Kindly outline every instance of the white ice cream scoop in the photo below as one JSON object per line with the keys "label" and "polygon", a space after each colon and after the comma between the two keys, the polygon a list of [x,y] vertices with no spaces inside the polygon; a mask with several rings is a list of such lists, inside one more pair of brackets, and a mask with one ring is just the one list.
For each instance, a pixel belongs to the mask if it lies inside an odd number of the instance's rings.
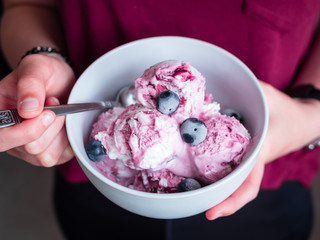
{"label": "white ice cream scoop", "polygon": [[[104,110],[118,106],[122,106],[125,107],[129,105],[134,104],[136,100],[134,92],[134,85],[129,85],[119,90],[115,101],[103,101],[86,103],[66,104],[61,105],[45,106],[43,110],[50,110],[54,112],[58,116],[94,110]],[[8,127],[20,123],[23,119],[19,115],[17,109],[12,109],[8,110],[0,110],[0,128]]]}

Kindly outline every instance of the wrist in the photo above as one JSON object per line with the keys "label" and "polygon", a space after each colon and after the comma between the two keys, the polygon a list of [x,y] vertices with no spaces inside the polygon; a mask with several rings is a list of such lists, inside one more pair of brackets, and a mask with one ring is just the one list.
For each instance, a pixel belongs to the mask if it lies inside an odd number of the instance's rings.
{"label": "wrist", "polygon": [[[294,98],[303,102],[309,105],[313,108],[315,112],[319,112],[320,108],[320,90],[316,88],[311,84],[303,84],[305,85],[300,85],[289,90],[288,94],[293,98]],[[319,137],[313,138],[313,140],[309,142],[306,146],[307,149],[312,150],[315,148],[320,146],[320,131],[318,132]],[[318,114],[314,116],[317,119]],[[316,121],[316,122],[320,122],[320,121]]]}
{"label": "wrist", "polygon": [[312,84],[303,84],[305,85],[300,85],[289,90],[289,95],[294,98],[305,99],[316,99],[320,101],[320,89],[315,88]]}
{"label": "wrist", "polygon": [[43,46],[37,46],[26,52],[21,58],[18,64],[22,61],[22,59],[29,55],[35,54],[39,54],[49,56],[56,57],[63,60],[64,61],[70,66],[73,71],[74,72],[75,72],[71,62],[70,61],[67,56],[61,53],[61,52],[54,48]]}

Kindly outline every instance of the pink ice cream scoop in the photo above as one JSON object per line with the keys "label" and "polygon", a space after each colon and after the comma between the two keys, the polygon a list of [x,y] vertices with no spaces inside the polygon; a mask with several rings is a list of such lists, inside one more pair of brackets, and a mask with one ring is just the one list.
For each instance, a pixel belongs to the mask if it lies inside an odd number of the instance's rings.
{"label": "pink ice cream scoop", "polygon": [[203,106],[203,109],[199,117],[205,123],[207,130],[207,134],[205,140],[199,144],[195,145],[189,145],[177,154],[177,158],[167,164],[167,168],[175,174],[177,175],[196,179],[206,185],[215,182],[230,173],[240,162],[250,141],[250,136],[248,132],[238,119],[225,115],[220,114],[219,109],[219,105],[215,102],[209,103],[210,97],[209,95],[207,100]]}
{"label": "pink ice cream scoop", "polygon": [[[163,193],[176,192],[183,181],[185,185],[189,182],[199,181],[202,186],[215,182],[224,177],[240,164],[250,140],[250,135],[243,125],[235,118],[220,113],[220,105],[213,101],[213,96],[205,93],[205,79],[196,69],[184,62],[171,60],[159,63],[146,70],[141,77],[135,80],[135,91],[137,103],[124,108],[116,107],[100,115],[92,130],[90,138],[95,141],[87,153],[96,154],[92,161],[104,176],[124,186],[141,191]],[[185,181],[190,179],[195,181]]]}
{"label": "pink ice cream scoop", "polygon": [[209,183],[214,182],[224,177],[232,171],[235,167],[239,165],[250,140],[250,136],[248,132],[240,122],[236,118],[216,113],[203,119],[208,129],[206,140],[196,146],[190,148],[193,160],[197,171],[196,178],[205,183]]}
{"label": "pink ice cream scoop", "polygon": [[167,163],[176,157],[177,151],[185,144],[180,140],[179,127],[176,121],[168,116],[161,113],[154,109],[150,109],[138,104],[134,104],[126,108],[114,108],[100,115],[98,121],[94,124],[91,137],[101,142],[106,151],[106,155],[105,160],[95,163],[100,172],[108,178],[122,185],[138,190],[152,192],[173,192],[178,184],[183,178],[175,175],[164,167]]}
{"label": "pink ice cream scoop", "polygon": [[175,60],[170,61],[164,61],[154,65],[145,71],[141,77],[135,80],[136,97],[138,102],[149,108],[156,108],[156,98],[163,92],[169,90],[177,94],[180,100],[179,108],[170,116],[176,119],[179,124],[188,117],[198,117],[199,114],[204,101],[205,87],[205,78],[193,67],[187,63]]}
{"label": "pink ice cream scoop", "polygon": [[123,161],[125,165],[133,169],[141,170],[146,169],[151,169],[156,170],[163,167],[162,166],[168,161],[175,157],[177,149],[179,149],[179,126],[175,120],[166,115],[162,114],[155,109],[150,109],[138,104],[128,106],[128,107],[122,111],[118,109],[111,110],[101,115],[95,124],[92,132],[93,137],[101,142],[105,148],[107,154],[110,159],[117,159]]}

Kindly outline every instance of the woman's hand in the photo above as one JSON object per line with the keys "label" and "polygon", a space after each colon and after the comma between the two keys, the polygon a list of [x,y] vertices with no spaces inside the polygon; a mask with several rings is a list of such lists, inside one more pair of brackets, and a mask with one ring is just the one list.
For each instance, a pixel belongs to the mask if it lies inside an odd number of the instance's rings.
{"label": "woman's hand", "polygon": [[23,159],[31,164],[49,167],[54,165],[63,163],[69,160],[73,157],[73,153],[69,145],[64,124],[65,122],[65,117],[56,117],[54,113],[50,111],[43,111],[43,105],[55,105],[59,104],[59,99],[63,102],[65,102],[71,89],[74,84],[75,80],[72,69],[58,56],[47,56],[39,54],[34,54],[25,57],[14,71],[0,81],[0,109],[4,109],[17,108],[20,116],[25,119],[22,123],[6,128],[0,129],[0,151],[5,151],[14,156]]}
{"label": "woman's hand", "polygon": [[256,163],[251,172],[241,186],[230,196],[225,200],[216,206],[206,211],[206,215],[207,219],[212,220],[216,218],[233,214],[249,202],[256,198],[259,191],[264,171],[265,164],[274,160],[291,152],[299,149],[307,144],[311,140],[317,136],[317,130],[311,128],[312,124],[308,124],[307,119],[312,118],[314,121],[317,116],[312,117],[312,114],[317,115],[315,114],[320,108],[320,103],[316,101],[302,101],[293,99],[270,85],[261,81],[261,85],[265,94],[267,101],[269,113],[269,121],[268,130],[260,153]]}

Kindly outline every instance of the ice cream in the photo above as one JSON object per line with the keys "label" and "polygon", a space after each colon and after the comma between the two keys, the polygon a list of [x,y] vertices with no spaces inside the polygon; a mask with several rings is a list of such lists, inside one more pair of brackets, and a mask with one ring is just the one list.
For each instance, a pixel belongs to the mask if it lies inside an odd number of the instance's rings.
{"label": "ice cream", "polygon": [[121,160],[127,166],[132,169],[140,170],[147,169],[162,169],[164,164],[171,159],[177,154],[177,144],[180,145],[176,139],[180,140],[179,126],[175,120],[164,114],[162,114],[155,109],[145,107],[138,104],[128,106],[126,109],[120,108],[116,108],[102,114],[97,122],[94,126],[92,133],[93,137],[101,142],[105,148],[109,158]]}
{"label": "ice cream", "polygon": [[177,110],[171,117],[177,120],[179,123],[189,117],[198,117],[199,114],[204,101],[205,89],[205,79],[198,70],[186,63],[181,61],[172,60],[170,61],[164,61],[154,65],[145,71],[141,77],[135,80],[136,98],[139,103],[149,108],[156,108],[156,97],[162,92],[169,90],[175,93],[179,96],[180,102],[179,108]]}
{"label": "ice cream", "polygon": [[141,191],[161,193],[169,193],[197,188],[215,182],[224,177],[240,164],[250,140],[250,135],[243,125],[235,118],[220,113],[220,107],[211,94],[205,94],[205,78],[194,68],[186,62],[172,60],[159,63],[146,70],[141,77],[135,80],[135,92],[137,103],[124,108],[117,107],[101,114],[94,124],[90,137],[90,141],[86,146],[88,155],[92,153],[97,155],[90,158],[104,176],[124,186]]}

